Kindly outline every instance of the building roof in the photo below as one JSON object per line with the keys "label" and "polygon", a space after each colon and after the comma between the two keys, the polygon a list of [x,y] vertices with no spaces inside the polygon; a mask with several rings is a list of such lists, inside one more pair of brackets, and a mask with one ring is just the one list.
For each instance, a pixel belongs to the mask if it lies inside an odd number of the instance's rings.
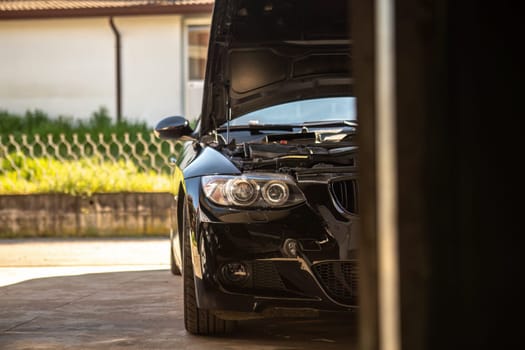
{"label": "building roof", "polygon": [[0,19],[32,18],[55,17],[105,16],[120,15],[174,14],[179,13],[196,13],[211,12],[213,6],[214,0],[77,0],[0,0]]}

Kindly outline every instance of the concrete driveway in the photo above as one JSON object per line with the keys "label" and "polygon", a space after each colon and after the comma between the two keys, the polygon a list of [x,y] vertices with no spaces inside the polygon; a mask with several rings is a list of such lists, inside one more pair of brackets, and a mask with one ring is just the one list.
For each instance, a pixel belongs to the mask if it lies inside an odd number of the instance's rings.
{"label": "concrete driveway", "polygon": [[169,274],[168,259],[169,244],[166,239],[119,239],[115,240],[54,240],[0,241],[0,349],[209,349],[256,350],[313,349],[356,349],[356,315],[324,315],[318,319],[271,319],[240,322],[237,332],[229,337],[195,337],[186,333],[183,323],[181,278]]}

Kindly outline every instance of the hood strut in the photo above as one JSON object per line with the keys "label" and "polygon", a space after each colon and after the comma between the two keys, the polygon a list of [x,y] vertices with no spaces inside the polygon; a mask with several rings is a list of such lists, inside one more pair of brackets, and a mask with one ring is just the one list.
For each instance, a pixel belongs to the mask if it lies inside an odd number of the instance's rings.
{"label": "hood strut", "polygon": [[226,143],[227,145],[230,143],[230,139],[229,135],[231,118],[231,104],[229,92],[229,88],[228,84],[224,84],[224,86],[226,94],[227,117],[226,128]]}

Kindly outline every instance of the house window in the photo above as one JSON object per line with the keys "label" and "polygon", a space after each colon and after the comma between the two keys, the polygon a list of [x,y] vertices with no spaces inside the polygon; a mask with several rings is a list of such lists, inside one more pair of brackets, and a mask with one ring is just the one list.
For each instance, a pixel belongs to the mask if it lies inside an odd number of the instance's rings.
{"label": "house window", "polygon": [[189,80],[204,80],[205,74],[208,43],[210,30],[208,26],[188,26],[188,60],[189,58],[188,66]]}
{"label": "house window", "polygon": [[187,18],[185,21],[185,28],[184,35],[185,39],[184,64],[185,75],[184,100],[184,108],[185,116],[190,120],[197,119],[200,115],[202,107],[202,100],[204,89],[204,83],[207,59],[208,43],[210,35],[210,22],[208,18]]}

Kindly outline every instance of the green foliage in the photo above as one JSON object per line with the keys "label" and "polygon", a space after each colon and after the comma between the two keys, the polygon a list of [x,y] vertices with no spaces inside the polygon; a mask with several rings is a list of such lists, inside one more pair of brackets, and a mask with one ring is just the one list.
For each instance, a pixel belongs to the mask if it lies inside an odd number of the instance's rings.
{"label": "green foliage", "polygon": [[86,158],[76,161],[63,161],[47,158],[28,158],[21,154],[10,154],[9,157],[3,158],[1,164],[3,171],[0,175],[0,194],[56,193],[62,193],[76,195],[89,195],[93,193],[132,192],[169,192],[169,177],[165,175],[160,175],[152,171],[140,171],[133,162],[121,159],[115,162],[102,160],[94,157]]}
{"label": "green foliage", "polygon": [[[113,121],[105,108],[101,108],[92,114],[91,118],[86,121],[74,120],[68,117],[51,118],[41,111],[37,110],[33,112],[29,111],[23,116],[8,113],[0,110],[0,159],[9,154],[21,152],[30,158],[46,157],[62,160],[76,160],[88,157],[98,157],[108,161],[114,161],[122,158],[131,159],[141,171],[147,171],[151,169],[160,169],[165,173],[170,173],[166,161],[169,157],[175,155],[181,146],[156,139],[151,130],[145,123],[123,121],[118,123]],[[0,176],[4,169],[0,168]]]}
{"label": "green foliage", "polygon": [[79,120],[75,120],[71,117],[67,116],[60,116],[57,118],[51,118],[41,110],[27,111],[24,116],[11,113],[4,110],[0,110],[0,135],[6,135],[11,134],[17,136],[24,134],[31,136],[35,134],[44,135],[50,134],[56,136],[63,134],[69,139],[73,133],[80,134],[97,134],[101,133],[105,135],[115,134],[122,135],[125,133],[150,133],[151,129],[143,122],[133,122],[123,121],[119,123],[114,121],[109,115],[106,108],[100,107],[98,111],[93,112],[89,120],[85,121]]}

